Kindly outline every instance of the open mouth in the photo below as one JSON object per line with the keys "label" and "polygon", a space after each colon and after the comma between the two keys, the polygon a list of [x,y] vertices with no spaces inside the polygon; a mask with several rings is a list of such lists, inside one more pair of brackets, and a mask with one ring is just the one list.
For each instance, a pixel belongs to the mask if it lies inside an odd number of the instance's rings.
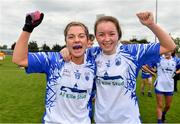
{"label": "open mouth", "polygon": [[83,47],[80,45],[77,45],[73,46],[73,49],[81,49]]}

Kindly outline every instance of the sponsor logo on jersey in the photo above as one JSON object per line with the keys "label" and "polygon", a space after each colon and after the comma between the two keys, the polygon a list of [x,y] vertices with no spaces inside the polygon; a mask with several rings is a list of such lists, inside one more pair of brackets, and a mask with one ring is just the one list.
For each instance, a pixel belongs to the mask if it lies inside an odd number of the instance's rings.
{"label": "sponsor logo on jersey", "polygon": [[83,90],[79,89],[78,88],[76,84],[75,85],[73,88],[69,87],[63,86],[60,88],[60,92],[59,95],[65,98],[70,99],[77,99],[77,100],[81,99],[85,99],[87,94],[87,90]]}
{"label": "sponsor logo on jersey", "polygon": [[96,61],[96,63],[97,67],[101,68],[102,66],[102,61]]}
{"label": "sponsor logo on jersey", "polygon": [[67,76],[70,77],[70,71],[68,69],[64,69],[62,74],[63,76]]}
{"label": "sponsor logo on jersey", "polygon": [[96,79],[96,83],[99,84],[103,85],[116,86],[123,86],[124,84],[124,79],[120,76],[116,76],[114,77],[99,77]]}

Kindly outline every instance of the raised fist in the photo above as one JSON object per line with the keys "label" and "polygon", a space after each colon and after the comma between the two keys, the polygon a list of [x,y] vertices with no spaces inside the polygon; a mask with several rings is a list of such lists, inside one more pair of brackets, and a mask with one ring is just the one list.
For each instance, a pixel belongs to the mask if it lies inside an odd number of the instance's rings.
{"label": "raised fist", "polygon": [[151,25],[155,23],[154,20],[153,14],[151,12],[145,11],[147,12],[141,12],[136,14],[142,24],[147,26]]}
{"label": "raised fist", "polygon": [[29,13],[26,15],[25,24],[23,28],[23,31],[27,31],[27,32],[31,33],[35,27],[36,27],[42,22],[44,15],[45,14],[38,12],[40,11],[34,11],[36,12]]}

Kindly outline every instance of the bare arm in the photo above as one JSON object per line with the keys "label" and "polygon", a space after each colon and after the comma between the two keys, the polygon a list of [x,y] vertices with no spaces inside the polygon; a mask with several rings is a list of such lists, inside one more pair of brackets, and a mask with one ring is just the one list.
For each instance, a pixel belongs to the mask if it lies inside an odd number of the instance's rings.
{"label": "bare arm", "polygon": [[176,74],[180,74],[180,70],[179,68],[176,72]]}
{"label": "bare arm", "polygon": [[30,35],[34,28],[38,26],[42,21],[44,16],[44,14],[39,12],[40,11],[36,11],[32,13],[29,13],[26,17],[25,24],[23,28],[23,31],[20,36],[17,42],[16,43],[15,48],[13,52],[13,55],[12,62],[16,64],[21,66],[26,67],[28,66],[28,43],[30,36]]}
{"label": "bare arm", "polygon": [[155,76],[155,71],[147,65],[143,65],[145,66],[142,66],[142,70],[146,71],[144,72],[148,72],[152,75]]}
{"label": "bare arm", "polygon": [[163,54],[174,50],[176,46],[174,42],[168,33],[164,31],[161,27],[154,22],[154,18],[152,13],[150,12],[140,12],[142,13],[138,13],[137,15],[141,23],[146,26],[156,35],[159,40],[160,44],[160,54]]}
{"label": "bare arm", "polygon": [[14,49],[13,56],[12,60],[13,62],[14,63],[21,66],[26,67],[28,66],[28,42],[30,35],[30,33],[28,32],[23,31],[20,36],[17,42],[16,41],[16,45]]}

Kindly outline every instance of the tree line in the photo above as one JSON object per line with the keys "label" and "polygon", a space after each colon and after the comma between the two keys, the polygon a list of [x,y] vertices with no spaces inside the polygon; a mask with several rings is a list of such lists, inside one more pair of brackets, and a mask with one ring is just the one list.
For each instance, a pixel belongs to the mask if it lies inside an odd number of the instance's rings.
{"label": "tree line", "polygon": [[[31,52],[46,51],[44,52],[53,51],[57,52],[59,51],[66,46],[64,45],[62,46],[58,44],[53,45],[52,50],[45,42],[40,48],[38,45],[36,41],[30,41],[28,45],[28,48],[30,52]],[[138,40],[137,38],[133,38],[127,41],[120,41],[125,44],[134,43],[148,43],[147,39],[142,39]],[[180,53],[180,39],[178,36],[177,38],[173,38],[174,41],[177,47],[176,50],[177,53]],[[0,44],[0,49],[6,49],[4,50],[8,49],[8,46],[6,45],[1,46]],[[11,48],[9,49],[13,50],[14,50],[14,49],[16,42],[14,42],[11,46]]]}
{"label": "tree line", "polygon": [[[29,52],[42,52],[40,51],[47,52],[51,52],[51,51],[55,52],[59,52],[61,49],[65,47],[65,45],[61,46],[57,44],[53,45],[52,50],[45,42],[40,48],[38,45],[36,41],[30,41],[28,44],[28,48]],[[16,42],[14,42],[11,46],[11,50],[14,50],[14,48],[16,44]]]}

